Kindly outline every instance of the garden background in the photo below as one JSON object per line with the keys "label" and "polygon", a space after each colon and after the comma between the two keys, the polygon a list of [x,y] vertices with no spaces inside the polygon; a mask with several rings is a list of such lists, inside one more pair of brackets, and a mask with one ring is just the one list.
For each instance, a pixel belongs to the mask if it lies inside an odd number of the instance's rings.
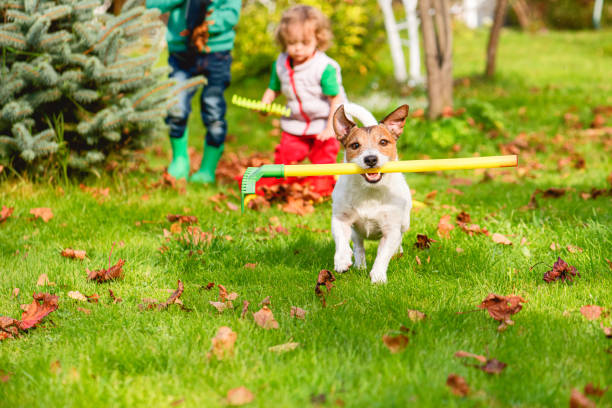
{"label": "garden background", "polygon": [[[590,28],[591,1],[534,2],[532,24],[524,30],[512,24],[516,19],[511,9],[501,34],[495,78],[483,79],[488,28],[468,29],[457,19],[453,20],[454,107],[438,120],[426,120],[427,96],[423,89],[395,83],[382,18],[375,1],[310,1],[332,17],[336,44],[328,53],[340,62],[348,96],[380,117],[406,102],[412,111],[399,143],[402,160],[519,153],[519,168],[405,175],[416,199],[426,204],[412,215],[412,226],[403,239],[404,256],[390,263],[388,285],[371,285],[366,271],[350,270],[317,296],[319,271],[333,268],[334,245],[329,230],[331,203],[294,190],[278,191],[259,207],[240,214],[238,187],[232,178],[249,165],[268,161],[279,136],[278,121],[229,105],[229,138],[216,187],[178,183],[163,176],[169,160],[169,142],[159,120],[147,122],[148,135],[139,146],[131,145],[123,132],[118,144],[102,143],[103,158],[69,167],[67,144],[30,162],[8,150],[0,161],[0,315],[23,322],[21,306],[34,302],[49,313],[34,327],[17,331],[15,323],[0,318],[0,406],[225,406],[232,403],[253,406],[527,406],[612,406],[612,392],[600,392],[612,383],[612,55],[612,34],[606,7],[600,31]],[[259,98],[267,85],[269,67],[277,50],[270,31],[287,1],[264,13],[262,2],[246,1],[237,31],[233,82],[226,94]],[[490,294],[521,296],[525,302],[505,330],[479,305]],[[141,46],[129,48],[131,59],[157,52],[151,68],[165,69],[167,55],[155,37],[145,36]],[[198,114],[189,119],[193,166],[199,166],[204,131]],[[113,272],[123,259],[121,279],[87,279],[90,271]],[[559,257],[568,264],[556,281],[543,280],[548,271],[560,271]],[[373,263],[377,242],[366,243],[368,265]],[[31,298],[33,293],[54,294],[41,304]],[[475,354],[477,358],[454,356],[459,350]],[[491,239],[495,233],[504,236],[506,244]],[[416,241],[419,233],[436,242]],[[147,86],[165,83],[161,75]]]}

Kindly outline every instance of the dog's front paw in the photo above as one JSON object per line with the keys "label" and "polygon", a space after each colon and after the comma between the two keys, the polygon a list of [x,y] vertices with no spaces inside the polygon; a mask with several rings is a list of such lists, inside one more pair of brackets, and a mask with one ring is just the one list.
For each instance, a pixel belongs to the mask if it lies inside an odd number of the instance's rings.
{"label": "dog's front paw", "polygon": [[336,272],[341,273],[345,272],[350,268],[352,264],[352,260],[351,259],[352,255],[349,251],[348,253],[336,253],[334,259],[334,268]]}
{"label": "dog's front paw", "polygon": [[370,273],[371,283],[374,284],[382,284],[387,283],[387,276],[385,271],[376,271],[373,269]]}

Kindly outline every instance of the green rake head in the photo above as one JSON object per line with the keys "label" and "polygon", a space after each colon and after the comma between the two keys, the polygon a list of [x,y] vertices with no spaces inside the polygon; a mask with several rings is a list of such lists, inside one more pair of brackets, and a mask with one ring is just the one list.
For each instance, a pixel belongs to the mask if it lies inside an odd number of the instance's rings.
{"label": "green rake head", "polygon": [[241,210],[244,214],[245,200],[247,196],[255,194],[257,181],[263,177],[269,177],[284,178],[284,164],[271,164],[269,165],[263,165],[259,167],[249,167],[244,173],[241,184]]}
{"label": "green rake head", "polygon": [[232,102],[234,105],[248,109],[260,111],[276,115],[289,117],[291,113],[290,109],[282,105],[274,103],[266,104],[258,100],[248,98],[239,96],[234,94],[232,98]]}

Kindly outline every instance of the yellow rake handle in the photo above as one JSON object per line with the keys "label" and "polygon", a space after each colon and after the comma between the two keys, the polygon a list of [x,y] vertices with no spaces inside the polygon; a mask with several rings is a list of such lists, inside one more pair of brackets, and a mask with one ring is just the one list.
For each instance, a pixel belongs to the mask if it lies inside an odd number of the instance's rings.
{"label": "yellow rake handle", "polygon": [[347,163],[292,165],[284,165],[284,177],[332,175],[359,174],[368,173],[419,172],[485,168],[516,167],[518,163],[518,155],[506,155],[504,156],[496,156],[465,158],[445,159],[416,160],[400,161],[392,161],[379,168],[375,168],[366,170],[353,163]]}

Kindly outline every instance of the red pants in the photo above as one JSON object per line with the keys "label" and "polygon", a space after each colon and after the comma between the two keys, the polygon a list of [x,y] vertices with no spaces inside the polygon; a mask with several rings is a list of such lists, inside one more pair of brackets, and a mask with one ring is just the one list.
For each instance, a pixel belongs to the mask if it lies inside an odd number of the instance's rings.
{"label": "red pants", "polygon": [[[276,146],[275,151],[274,164],[296,164],[308,158],[312,164],[323,164],[336,163],[337,156],[339,149],[339,143],[334,137],[323,141],[316,140],[316,135],[296,136],[282,131],[280,143]],[[303,178],[293,177],[282,179],[276,179],[272,178],[262,179],[258,182],[256,190],[257,194],[262,194],[259,187],[263,185],[271,185],[281,183],[290,183],[297,182],[310,185],[312,190],[324,196],[328,196],[332,193],[335,183],[335,178],[332,176],[311,176]]]}

